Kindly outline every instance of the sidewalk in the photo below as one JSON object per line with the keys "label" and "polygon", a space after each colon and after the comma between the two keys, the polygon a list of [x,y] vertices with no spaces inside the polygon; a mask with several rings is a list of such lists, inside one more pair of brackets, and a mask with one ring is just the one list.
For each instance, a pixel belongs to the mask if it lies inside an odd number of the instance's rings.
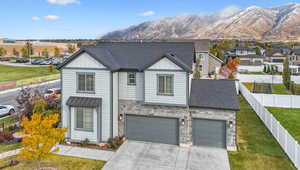
{"label": "sidewalk", "polygon": [[70,156],[84,158],[90,159],[107,161],[110,160],[115,153],[115,152],[110,151],[106,151],[102,150],[85,148],[69,146],[62,145],[58,145],[58,146],[60,149],[56,154],[67,156]]}
{"label": "sidewalk", "polygon": [[31,88],[40,86],[45,85],[51,84],[54,83],[60,82],[60,79],[56,80],[54,80],[41,83],[37,84],[30,85],[22,87],[19,87],[7,90],[1,91],[0,90],[0,95],[3,94],[11,92],[14,92],[20,90],[25,87],[29,87]]}
{"label": "sidewalk", "polygon": [[[61,145],[58,145],[59,149],[59,151],[54,154],[56,154],[66,156],[78,157],[83,158],[89,159],[106,161],[110,160],[115,153],[116,152],[100,150],[96,149],[92,149],[77,147]],[[6,152],[0,154],[0,159],[16,155],[20,152],[20,149],[15,149],[17,150],[14,150]]]}

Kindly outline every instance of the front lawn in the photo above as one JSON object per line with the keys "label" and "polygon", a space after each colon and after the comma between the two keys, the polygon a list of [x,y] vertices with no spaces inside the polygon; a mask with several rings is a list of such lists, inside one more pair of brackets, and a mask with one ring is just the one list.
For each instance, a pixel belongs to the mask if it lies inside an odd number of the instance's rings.
{"label": "front lawn", "polygon": [[244,98],[240,96],[240,110],[237,114],[237,138],[238,152],[229,152],[229,156],[230,164],[232,170],[265,170],[269,169],[276,170],[295,170],[293,165],[270,132],[267,129],[248,103]]}
{"label": "front lawn", "polygon": [[21,146],[21,143],[14,143],[12,144],[0,144],[0,153],[1,153],[17,149],[21,148],[22,144]]}
{"label": "front lawn", "polygon": [[30,78],[37,77],[45,76],[53,74],[58,74],[59,72],[54,68],[53,67],[53,72],[51,73],[47,70],[50,68],[46,67],[24,67],[14,66],[0,65],[0,82],[11,81],[26,79]]}
{"label": "front lawn", "polygon": [[[74,170],[72,169],[81,170],[99,170],[104,166],[105,162],[106,161],[101,161],[88,159],[78,158],[76,157],[62,156],[54,154],[52,155],[41,163],[41,167],[52,167],[56,168],[60,170]],[[31,161],[21,160],[20,163],[16,166],[5,168],[5,170],[31,170],[35,168],[36,168],[37,164],[36,163]],[[5,158],[0,160],[0,169],[3,165],[4,166],[10,162],[10,160],[15,159],[20,160],[16,156],[12,156],[12,157]]]}
{"label": "front lawn", "polygon": [[296,140],[300,143],[300,109],[281,108],[278,108],[268,107],[268,109],[280,123],[295,139]]}

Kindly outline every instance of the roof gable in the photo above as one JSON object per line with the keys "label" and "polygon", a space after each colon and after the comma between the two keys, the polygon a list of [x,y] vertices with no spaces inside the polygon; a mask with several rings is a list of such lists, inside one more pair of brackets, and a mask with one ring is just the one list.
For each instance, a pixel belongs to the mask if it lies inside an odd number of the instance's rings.
{"label": "roof gable", "polygon": [[170,60],[166,57],[165,57],[161,59],[148,68],[146,69],[160,69],[175,70],[181,70],[183,69],[176,64]]}
{"label": "roof gable", "polygon": [[67,68],[107,68],[104,65],[95,59],[87,53],[85,52],[81,52],[83,53],[77,54],[79,55],[67,64],[64,66]]}

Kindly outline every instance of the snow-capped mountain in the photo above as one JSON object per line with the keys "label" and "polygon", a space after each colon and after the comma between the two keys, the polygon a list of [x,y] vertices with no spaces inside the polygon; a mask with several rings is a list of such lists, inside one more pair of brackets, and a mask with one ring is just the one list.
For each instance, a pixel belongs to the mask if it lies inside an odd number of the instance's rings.
{"label": "snow-capped mountain", "polygon": [[261,39],[280,40],[300,38],[300,4],[295,3],[293,4],[289,4],[274,8],[263,8],[256,6],[252,6],[245,9],[241,10],[233,6],[212,14],[182,14],[172,17],[163,18],[150,21],[122,30],[113,31],[101,37],[103,39],[163,39],[186,38],[207,38],[211,39],[226,38],[251,39]]}

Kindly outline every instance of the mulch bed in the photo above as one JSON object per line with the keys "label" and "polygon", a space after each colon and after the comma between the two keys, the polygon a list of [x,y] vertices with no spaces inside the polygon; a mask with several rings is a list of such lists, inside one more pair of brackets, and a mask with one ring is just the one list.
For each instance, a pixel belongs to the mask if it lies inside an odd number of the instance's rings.
{"label": "mulch bed", "polygon": [[113,149],[108,147],[107,144],[103,144],[103,146],[98,145],[94,144],[91,144],[83,146],[79,143],[72,142],[68,144],[66,143],[65,143],[61,145],[70,146],[85,148],[94,149],[109,151],[116,152],[117,150],[118,149]]}

